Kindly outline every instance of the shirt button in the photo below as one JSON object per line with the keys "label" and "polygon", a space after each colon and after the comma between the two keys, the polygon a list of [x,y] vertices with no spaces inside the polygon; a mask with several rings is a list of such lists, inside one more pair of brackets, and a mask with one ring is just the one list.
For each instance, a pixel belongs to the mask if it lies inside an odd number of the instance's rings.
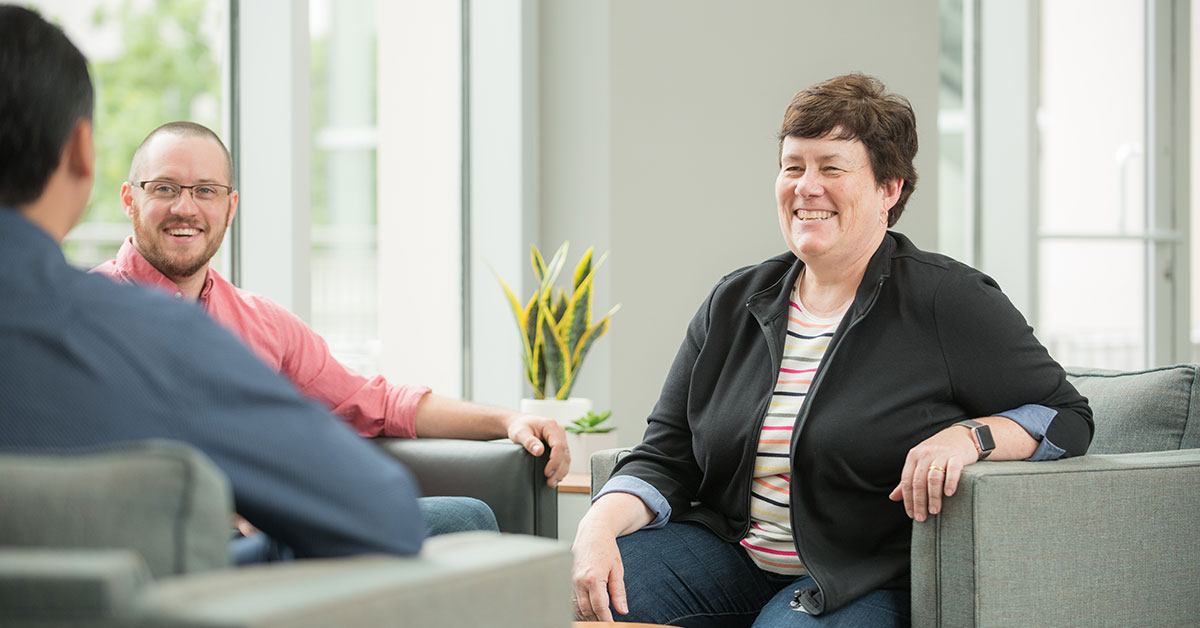
{"label": "shirt button", "polygon": [[173,294],[175,298],[179,299],[183,297],[182,292],[177,292]]}

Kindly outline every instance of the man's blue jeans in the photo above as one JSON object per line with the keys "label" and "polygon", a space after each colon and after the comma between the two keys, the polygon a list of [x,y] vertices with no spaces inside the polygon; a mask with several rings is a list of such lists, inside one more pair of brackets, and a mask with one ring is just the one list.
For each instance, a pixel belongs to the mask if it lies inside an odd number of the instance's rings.
{"label": "man's blue jeans", "polygon": [[876,590],[845,607],[821,616],[813,616],[790,608],[794,590],[811,584],[811,578],[776,574],[759,569],[740,546],[724,541],[703,526],[685,523],[669,523],[661,529],[640,531],[617,539],[625,571],[625,585],[630,613],[624,616],[614,613],[615,621],[652,623],[692,627],[743,627],[766,628],[812,626],[835,627],[907,627],[910,623],[910,595],[908,591]]}
{"label": "man's blue jeans", "polygon": [[[498,531],[498,525],[493,512],[487,504],[474,497],[419,497],[418,503],[425,518],[428,536],[475,530]],[[235,565],[292,560],[295,556],[290,548],[261,533],[246,537],[237,537],[230,543],[231,560]]]}

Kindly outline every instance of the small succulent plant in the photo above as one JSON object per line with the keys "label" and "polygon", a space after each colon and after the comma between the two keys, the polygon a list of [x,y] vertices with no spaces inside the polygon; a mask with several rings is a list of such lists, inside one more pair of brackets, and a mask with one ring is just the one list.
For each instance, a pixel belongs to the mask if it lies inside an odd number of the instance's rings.
{"label": "small succulent plant", "polygon": [[611,409],[598,414],[590,411],[584,416],[574,420],[571,425],[565,427],[565,431],[575,434],[591,434],[608,433],[615,429],[615,426],[600,426],[604,421],[608,420],[611,414]]}

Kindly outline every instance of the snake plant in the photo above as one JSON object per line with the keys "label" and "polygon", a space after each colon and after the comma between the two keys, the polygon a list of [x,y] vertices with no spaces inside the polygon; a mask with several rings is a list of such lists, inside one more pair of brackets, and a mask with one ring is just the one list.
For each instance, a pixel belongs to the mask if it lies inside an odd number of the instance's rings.
{"label": "snake plant", "polygon": [[525,373],[537,399],[567,399],[591,345],[607,331],[612,316],[621,306],[615,306],[599,320],[592,321],[593,279],[594,273],[606,256],[592,264],[593,249],[589,248],[576,265],[570,294],[560,286],[555,293],[555,283],[565,264],[569,243],[564,241],[548,263],[536,246],[531,246],[531,261],[538,286],[528,301],[522,303],[504,281],[496,274],[512,309],[521,339]]}

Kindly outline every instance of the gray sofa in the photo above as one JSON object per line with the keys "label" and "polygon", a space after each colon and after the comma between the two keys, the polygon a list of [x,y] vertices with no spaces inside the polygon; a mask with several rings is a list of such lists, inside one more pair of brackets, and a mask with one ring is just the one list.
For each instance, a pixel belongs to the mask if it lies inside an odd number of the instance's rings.
{"label": "gray sofa", "polygon": [[[82,453],[38,454],[0,453],[0,625],[6,628],[88,626],[288,627],[309,626],[570,626],[570,549],[556,541],[519,534],[466,533],[432,538],[417,557],[366,556],[341,559],[307,560],[238,569],[229,568],[228,546],[232,502],[226,477],[206,458],[191,447],[164,441],[147,441]],[[420,460],[456,443],[491,466],[495,456],[518,461],[530,474],[496,480],[512,470],[490,466],[471,477],[471,485],[518,485],[525,488],[495,489],[495,495],[538,492],[531,479],[538,462],[511,443],[433,442],[426,453],[406,444],[380,443],[399,457]],[[536,532],[537,518],[533,511],[504,513],[502,526]]]}
{"label": "gray sofa", "polygon": [[[942,513],[912,527],[912,618],[914,627],[1200,626],[1200,366],[1179,365],[1141,371],[1123,372],[1070,368],[1067,376],[1092,405],[1097,429],[1088,455],[1055,462],[987,462],[966,468],[957,494],[946,500]],[[626,448],[596,453],[592,458],[592,494],[602,486]]]}

